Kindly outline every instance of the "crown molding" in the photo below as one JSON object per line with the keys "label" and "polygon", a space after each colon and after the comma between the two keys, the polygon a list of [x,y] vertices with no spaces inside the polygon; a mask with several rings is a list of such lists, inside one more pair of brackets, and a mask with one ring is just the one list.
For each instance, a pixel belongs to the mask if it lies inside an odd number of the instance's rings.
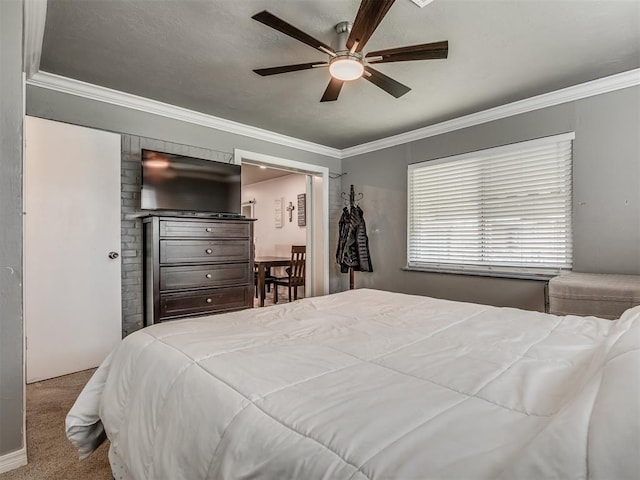
{"label": "crown molding", "polygon": [[47,6],[47,0],[24,0],[24,40],[23,63],[23,69],[28,79],[38,72],[40,64],[44,34]]}
{"label": "crown molding", "polygon": [[628,71],[493,108],[429,126],[341,150],[303,140],[164,103],[45,72],[38,72],[26,81],[28,85],[44,88],[116,105],[216,129],[335,158],[342,159],[383,149],[501,119],[634,86],[640,85],[640,68]]}
{"label": "crown molding", "polygon": [[331,157],[336,158],[341,158],[341,151],[337,149],[236,122],[157,101],[84,82],[42,71],[35,74],[26,81],[28,85],[60,92],[161,116],[248,137]]}
{"label": "crown molding", "polygon": [[573,101],[638,85],[640,84],[640,69],[635,69],[610,76],[507,104],[440,123],[345,149],[341,151],[342,159],[387,148],[477,125]]}

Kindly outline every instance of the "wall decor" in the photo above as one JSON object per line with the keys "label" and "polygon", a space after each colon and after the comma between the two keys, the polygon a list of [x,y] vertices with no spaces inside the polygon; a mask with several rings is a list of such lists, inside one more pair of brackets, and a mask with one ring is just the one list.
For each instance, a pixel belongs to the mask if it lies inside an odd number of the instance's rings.
{"label": "wall decor", "polygon": [[298,226],[306,226],[306,194],[297,194],[298,212]]}
{"label": "wall decor", "polygon": [[276,199],[274,201],[275,225],[275,228],[282,228],[283,226],[283,220],[282,216],[283,212],[283,203],[284,199],[283,197]]}
{"label": "wall decor", "polygon": [[292,222],[293,215],[293,211],[295,208],[295,207],[292,202],[289,202],[289,204],[286,208],[286,209],[289,213],[289,222]]}

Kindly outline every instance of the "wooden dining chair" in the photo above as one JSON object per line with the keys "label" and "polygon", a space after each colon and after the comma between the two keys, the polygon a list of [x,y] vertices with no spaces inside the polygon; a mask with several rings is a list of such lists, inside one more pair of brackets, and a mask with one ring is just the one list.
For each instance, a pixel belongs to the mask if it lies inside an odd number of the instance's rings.
{"label": "wooden dining chair", "polygon": [[306,246],[291,246],[291,259],[290,264],[285,270],[287,277],[274,277],[273,281],[274,287],[274,303],[278,303],[278,286],[280,285],[288,287],[288,294],[289,302],[292,302],[292,289],[293,291],[293,299],[297,301],[298,293],[298,287],[305,287],[305,281],[306,251]]}

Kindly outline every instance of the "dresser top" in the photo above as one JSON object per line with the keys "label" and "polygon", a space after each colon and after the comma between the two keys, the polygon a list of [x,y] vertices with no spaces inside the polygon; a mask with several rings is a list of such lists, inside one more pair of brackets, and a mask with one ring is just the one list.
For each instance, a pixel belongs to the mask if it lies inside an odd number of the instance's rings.
{"label": "dresser top", "polygon": [[145,222],[150,222],[154,219],[176,221],[213,221],[236,222],[242,222],[255,221],[256,219],[246,217],[239,215],[213,214],[148,214],[140,217]]}

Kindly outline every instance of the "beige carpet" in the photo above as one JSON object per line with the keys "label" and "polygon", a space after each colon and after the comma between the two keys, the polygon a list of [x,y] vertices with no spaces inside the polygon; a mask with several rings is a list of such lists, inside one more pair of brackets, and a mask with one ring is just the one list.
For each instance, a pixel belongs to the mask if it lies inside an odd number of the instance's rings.
{"label": "beige carpet", "polygon": [[80,462],[76,451],[67,439],[64,432],[66,415],[83,387],[95,370],[88,370],[81,372],[27,385],[26,393],[27,413],[26,417],[27,427],[27,443],[28,465],[0,475],[0,480],[112,480],[111,471],[108,461],[108,442],[106,442],[88,458]]}

